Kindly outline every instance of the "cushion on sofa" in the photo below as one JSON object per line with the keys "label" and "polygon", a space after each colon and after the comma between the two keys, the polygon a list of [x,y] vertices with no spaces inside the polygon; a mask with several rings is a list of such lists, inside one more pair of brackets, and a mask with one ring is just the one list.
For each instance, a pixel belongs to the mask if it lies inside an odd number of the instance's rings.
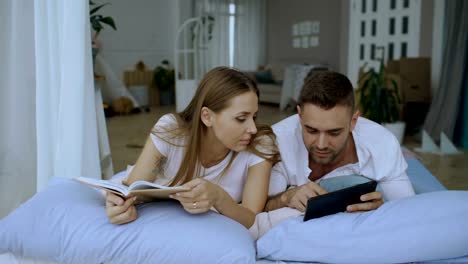
{"label": "cushion on sofa", "polygon": [[281,83],[284,79],[284,73],[286,66],[286,64],[278,63],[271,63],[266,65],[265,70],[270,70],[273,78],[275,81],[276,82]]}
{"label": "cushion on sofa", "polygon": [[272,84],[276,83],[276,82],[273,77],[272,72],[269,70],[264,70],[262,71],[256,71],[254,74],[256,81],[261,84]]}

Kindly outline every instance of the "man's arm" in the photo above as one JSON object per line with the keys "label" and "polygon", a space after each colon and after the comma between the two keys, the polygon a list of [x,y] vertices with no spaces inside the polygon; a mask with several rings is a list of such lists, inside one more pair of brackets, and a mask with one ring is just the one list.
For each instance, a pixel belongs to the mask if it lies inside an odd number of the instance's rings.
{"label": "man's arm", "polygon": [[304,212],[307,206],[307,202],[309,198],[327,193],[327,191],[320,186],[314,182],[310,182],[301,186],[289,188],[288,190],[269,198],[265,207],[265,211],[269,211],[277,209],[284,207],[288,207],[296,209],[302,212]]}
{"label": "man's arm", "polygon": [[287,203],[285,201],[284,197],[288,191],[292,191],[294,189],[290,189],[290,190],[283,192],[268,198],[264,211],[272,211],[283,207],[287,207]]}

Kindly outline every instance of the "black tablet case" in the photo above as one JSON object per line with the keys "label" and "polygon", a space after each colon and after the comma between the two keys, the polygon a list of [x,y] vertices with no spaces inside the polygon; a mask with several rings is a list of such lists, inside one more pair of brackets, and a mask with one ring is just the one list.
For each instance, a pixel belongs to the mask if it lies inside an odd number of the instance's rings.
{"label": "black tablet case", "polygon": [[346,206],[353,204],[362,203],[360,196],[364,194],[370,193],[375,191],[377,185],[376,181],[373,180],[368,182],[339,190],[322,195],[311,197],[308,201],[305,215],[304,216],[304,221],[325,216],[328,215],[346,211]]}

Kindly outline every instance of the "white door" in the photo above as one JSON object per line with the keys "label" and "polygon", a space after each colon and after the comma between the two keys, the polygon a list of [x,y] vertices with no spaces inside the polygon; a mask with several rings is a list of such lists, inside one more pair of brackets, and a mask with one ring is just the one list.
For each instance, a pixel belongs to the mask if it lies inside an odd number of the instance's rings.
{"label": "white door", "polygon": [[421,0],[351,0],[350,7],[349,45],[348,56],[348,77],[356,88],[357,86],[359,68],[365,65],[366,71],[370,67],[377,69],[382,58],[385,62],[390,59],[397,59],[407,57],[419,57],[420,14],[421,16]]}

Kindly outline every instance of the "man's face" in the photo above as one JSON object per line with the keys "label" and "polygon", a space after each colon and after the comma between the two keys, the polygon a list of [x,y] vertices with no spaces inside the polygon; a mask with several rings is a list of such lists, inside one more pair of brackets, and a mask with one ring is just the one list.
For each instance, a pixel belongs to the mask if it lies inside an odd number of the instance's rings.
{"label": "man's face", "polygon": [[302,108],[298,106],[298,111],[302,127],[302,131],[304,143],[309,153],[309,157],[316,163],[326,165],[332,164],[337,158],[344,151],[350,136],[350,132],[353,130],[360,112],[355,112],[352,116],[350,107],[338,105],[328,110],[323,109],[310,103],[305,103]]}

